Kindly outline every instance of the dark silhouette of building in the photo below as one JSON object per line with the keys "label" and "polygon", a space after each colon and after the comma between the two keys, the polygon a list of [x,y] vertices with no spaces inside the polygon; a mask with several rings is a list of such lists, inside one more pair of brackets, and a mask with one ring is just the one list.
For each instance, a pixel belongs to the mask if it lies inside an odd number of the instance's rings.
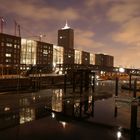
{"label": "dark silhouette of building", "polygon": [[113,67],[114,65],[114,57],[109,55],[101,54],[95,54],[95,65],[106,67]]}
{"label": "dark silhouette of building", "polygon": [[37,45],[37,58],[36,56],[37,60],[36,58],[36,63],[42,65],[52,65],[53,61],[53,44],[43,42],[39,42],[38,40]]}
{"label": "dark silhouette of building", "polygon": [[85,65],[89,65],[90,63],[90,54],[88,52],[82,51],[82,64]]}
{"label": "dark silhouette of building", "polygon": [[74,49],[69,49],[71,48],[67,49],[64,49],[64,59],[63,63],[66,64],[74,64]]}
{"label": "dark silhouette of building", "polygon": [[74,33],[73,29],[71,29],[68,25],[66,21],[66,25],[64,26],[65,27],[59,30],[58,31],[58,46],[62,46],[66,49],[70,49],[68,48],[73,49],[74,47]]}
{"label": "dark silhouette of building", "polygon": [[[74,63],[74,33],[73,29],[72,29],[68,26],[67,21],[63,29],[58,30],[58,46],[60,46],[64,47],[64,51],[63,53],[64,59],[63,64],[65,65],[66,69],[68,69],[66,68],[70,66],[68,65],[73,65]],[[67,67],[66,65],[67,63]]]}
{"label": "dark silhouette of building", "polygon": [[8,74],[17,73],[17,71],[19,67],[20,63],[20,59],[21,45],[21,38],[19,37],[6,34],[0,33],[0,60],[1,74]]}

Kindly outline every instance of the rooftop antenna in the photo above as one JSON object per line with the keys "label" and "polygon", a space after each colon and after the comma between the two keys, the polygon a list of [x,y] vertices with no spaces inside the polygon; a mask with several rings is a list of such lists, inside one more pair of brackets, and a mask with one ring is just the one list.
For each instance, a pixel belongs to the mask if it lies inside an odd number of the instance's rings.
{"label": "rooftop antenna", "polygon": [[20,30],[20,26],[16,21],[15,19],[14,21],[15,25],[14,23],[15,27],[15,32],[14,30],[15,34],[16,37],[17,33],[18,31],[18,36],[22,35],[21,34]]}
{"label": "rooftop antenna", "polygon": [[18,23],[18,32],[19,38],[21,35],[20,25]]}
{"label": "rooftop antenna", "polygon": [[15,25],[14,30],[14,34],[16,37],[17,32],[16,34],[17,28],[17,23],[15,19],[14,22],[14,27]]}
{"label": "rooftop antenna", "polygon": [[65,25],[62,29],[69,29],[70,27],[68,25],[67,19]]}
{"label": "rooftop antenna", "polygon": [[1,33],[3,33],[3,29],[4,23],[5,21],[3,17],[0,17],[1,27]]}

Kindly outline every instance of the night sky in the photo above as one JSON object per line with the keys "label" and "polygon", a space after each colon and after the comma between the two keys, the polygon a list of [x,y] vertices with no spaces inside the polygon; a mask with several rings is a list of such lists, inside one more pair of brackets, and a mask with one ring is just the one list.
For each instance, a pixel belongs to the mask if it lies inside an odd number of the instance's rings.
{"label": "night sky", "polygon": [[78,49],[83,50],[94,53],[103,53],[115,56],[115,66],[131,67],[136,68],[140,68],[140,5],[140,0],[0,0],[0,16],[5,19],[5,33],[10,34],[14,34],[14,20],[16,20],[21,27],[21,36],[23,37],[35,39],[41,34],[46,35],[43,40],[57,45],[57,30],[65,26],[65,21],[67,20],[69,25],[75,32],[75,48]]}

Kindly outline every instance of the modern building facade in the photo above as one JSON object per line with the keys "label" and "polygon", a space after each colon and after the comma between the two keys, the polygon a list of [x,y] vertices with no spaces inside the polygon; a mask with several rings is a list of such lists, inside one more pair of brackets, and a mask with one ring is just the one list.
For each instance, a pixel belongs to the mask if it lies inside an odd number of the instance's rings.
{"label": "modern building facade", "polygon": [[6,34],[0,33],[0,63],[1,75],[6,74],[17,73],[20,63],[21,46],[21,38],[19,37]]}
{"label": "modern building facade", "polygon": [[64,54],[63,56],[64,52],[64,48],[61,46],[53,45],[53,64],[54,68],[57,64],[63,64],[63,61],[64,57],[63,59]]}
{"label": "modern building facade", "polygon": [[78,50],[74,50],[75,54],[74,52],[74,64],[82,64],[82,52]]}
{"label": "modern building facade", "polygon": [[44,67],[48,65],[51,67],[53,66],[51,66],[53,62],[53,44],[37,41],[25,39],[22,39],[21,42],[21,57],[20,61],[21,67],[20,65],[22,71],[23,70],[27,70],[32,66],[44,66]]}
{"label": "modern building facade", "polygon": [[114,65],[114,57],[109,55],[101,54],[95,54],[95,65],[106,67],[113,67]]}
{"label": "modern building facade", "polygon": [[95,54],[90,53],[90,65],[95,65]]}
{"label": "modern building facade", "polygon": [[36,55],[37,53],[36,59],[37,57],[36,61],[36,64],[39,65],[52,65],[53,61],[53,44],[42,42],[37,41],[37,52]]}
{"label": "modern building facade", "polygon": [[37,42],[33,40],[23,39],[21,39],[21,57],[20,62],[21,66],[21,70],[27,70],[29,69],[31,65],[36,65],[36,61],[37,57],[36,55],[37,51]]}

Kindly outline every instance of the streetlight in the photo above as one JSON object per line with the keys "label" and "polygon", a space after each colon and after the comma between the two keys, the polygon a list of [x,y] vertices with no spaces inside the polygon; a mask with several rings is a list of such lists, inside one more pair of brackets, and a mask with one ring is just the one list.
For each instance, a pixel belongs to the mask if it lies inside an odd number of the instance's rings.
{"label": "streetlight", "polygon": [[121,67],[120,66],[119,71],[120,73],[124,73],[125,71],[125,69]]}

